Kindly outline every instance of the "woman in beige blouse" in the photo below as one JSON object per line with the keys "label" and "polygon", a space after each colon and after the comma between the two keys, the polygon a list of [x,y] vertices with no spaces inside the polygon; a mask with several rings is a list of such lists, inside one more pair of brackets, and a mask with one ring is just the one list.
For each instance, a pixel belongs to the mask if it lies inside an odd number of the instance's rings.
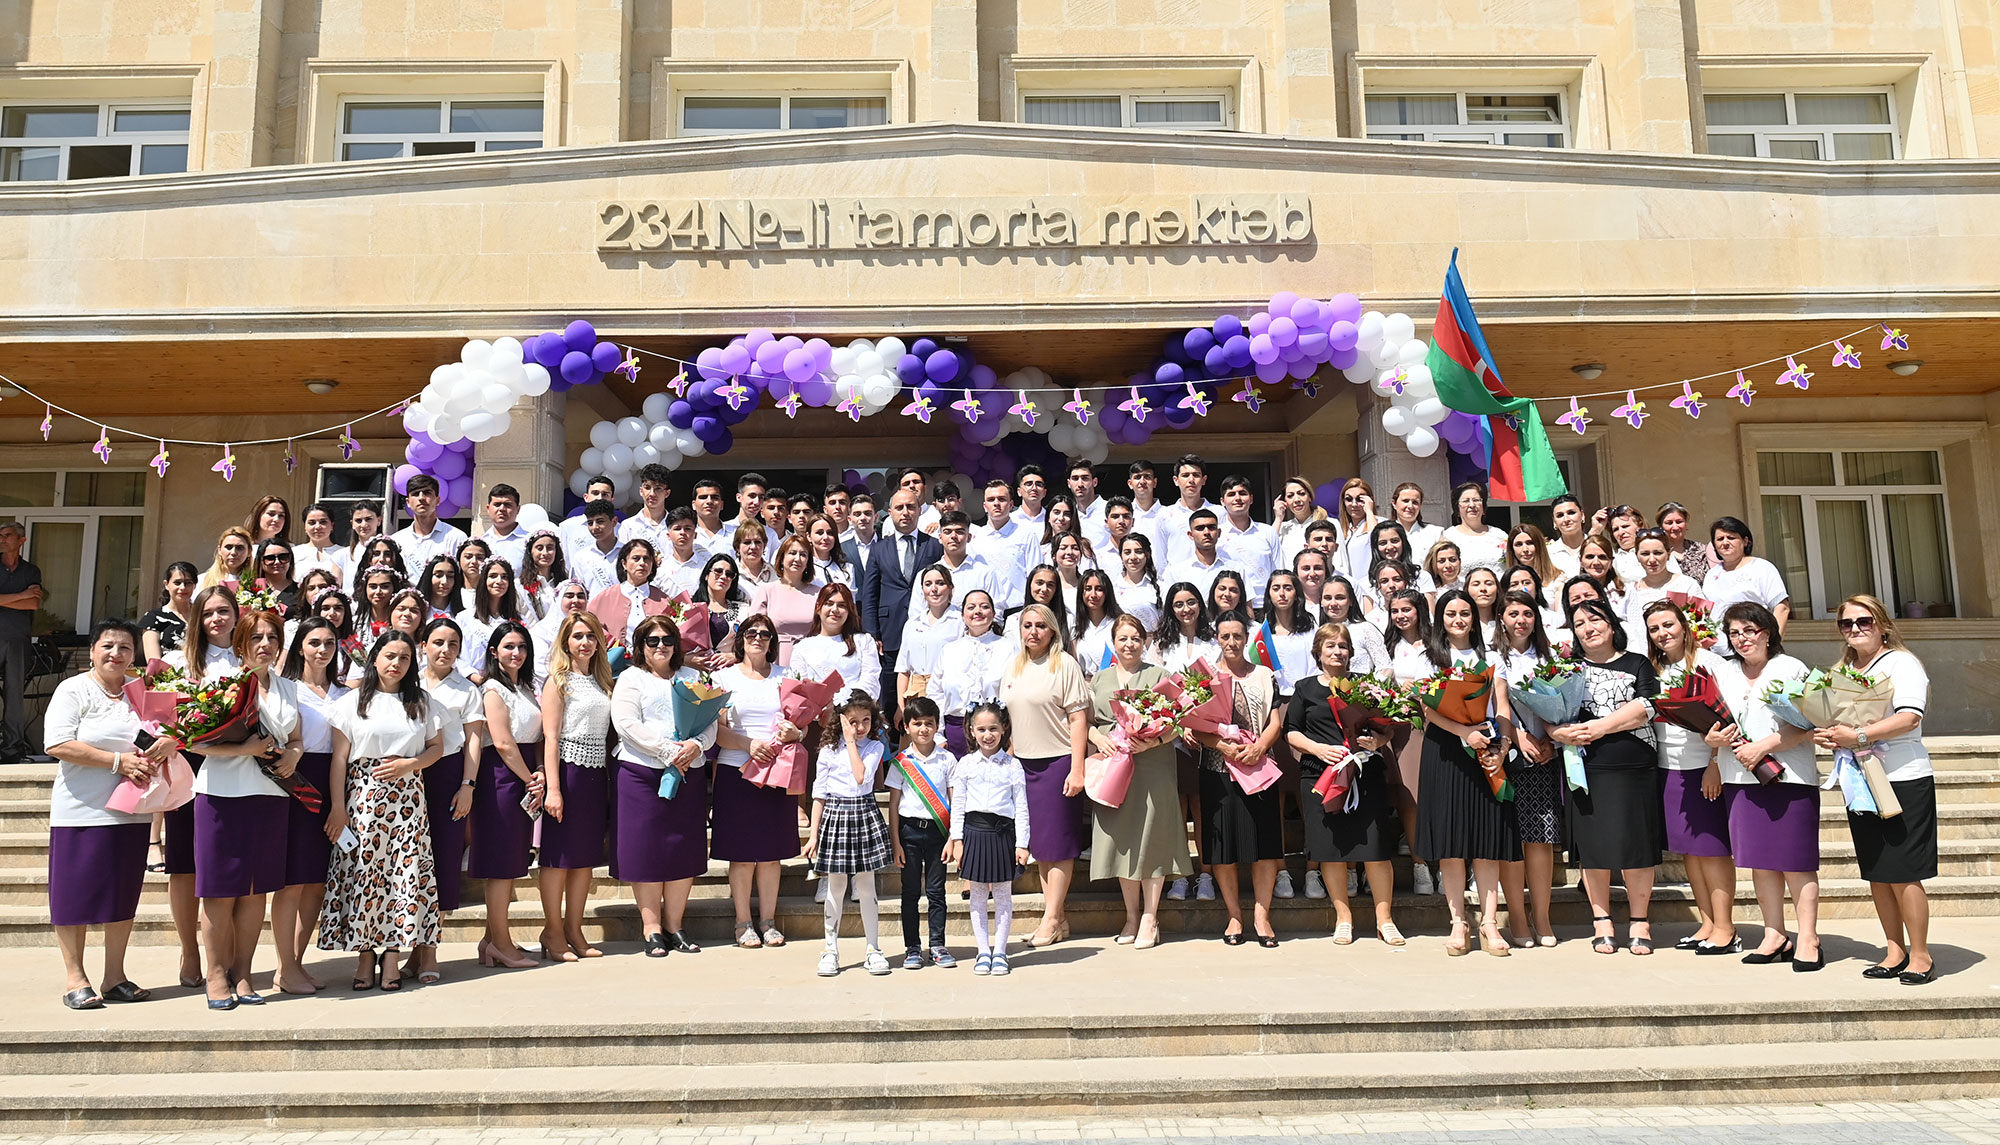
{"label": "woman in beige blouse", "polygon": [[1087,833],[1082,792],[1083,760],[1088,748],[1091,695],[1080,665],[1060,647],[1058,619],[1046,605],[1030,604],[1019,614],[1021,649],[1002,678],[998,699],[1006,707],[1012,724],[1012,752],[1023,765],[1033,831],[1029,851],[1038,866],[1044,894],[1044,919],[1029,940],[1030,946],[1045,947],[1070,936],[1064,912],[1066,897]]}

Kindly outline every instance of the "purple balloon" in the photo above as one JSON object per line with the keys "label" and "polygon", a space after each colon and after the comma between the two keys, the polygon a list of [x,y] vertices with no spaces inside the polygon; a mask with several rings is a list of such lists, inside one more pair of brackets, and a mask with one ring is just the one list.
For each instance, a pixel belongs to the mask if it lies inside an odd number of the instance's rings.
{"label": "purple balloon", "polygon": [[1336,350],[1352,349],[1358,341],[1358,329],[1355,324],[1344,319],[1333,322],[1327,332],[1328,343]]}
{"label": "purple balloon", "polygon": [[1292,308],[1299,300],[1299,296],[1292,292],[1286,291],[1280,291],[1272,296],[1268,304],[1268,311],[1271,316],[1289,316]]}
{"label": "purple balloon", "polygon": [[1187,350],[1182,336],[1169,335],[1165,338],[1162,348],[1162,354],[1167,360],[1185,365],[1191,363],[1193,359]]}
{"label": "purple balloon", "polygon": [[1327,334],[1315,330],[1301,333],[1296,344],[1306,357],[1316,361],[1324,360],[1329,351],[1329,338]]}
{"label": "purple balloon", "polygon": [[749,384],[756,386],[761,386],[777,401],[783,401],[796,391],[797,385],[787,378],[781,377],[765,381],[752,377]]}
{"label": "purple balloon", "polygon": [[1113,435],[1132,419],[1125,411],[1118,408],[1116,404],[1107,404],[1098,415],[1098,423],[1105,431],[1107,435]]}
{"label": "purple balloon", "polygon": [[764,342],[753,353],[753,360],[758,372],[768,377],[782,375],[786,353],[776,340]]}
{"label": "purple balloon", "polygon": [[1226,314],[1219,317],[1213,325],[1213,333],[1216,340],[1225,342],[1236,336],[1241,335],[1243,331],[1243,323],[1234,315]]}
{"label": "purple balloon", "polygon": [[476,444],[469,439],[462,438],[446,445],[448,451],[471,455],[474,451]]}
{"label": "purple balloon", "polygon": [[926,380],[915,387],[912,398],[924,398],[936,405],[944,403],[943,391],[937,383]]}
{"label": "purple balloon", "polygon": [[455,505],[468,505],[472,502],[473,488],[472,479],[468,476],[462,476],[449,481],[448,497]]}
{"label": "purple balloon", "polygon": [[787,355],[792,351],[804,347],[804,341],[793,335],[787,335],[777,341]]}
{"label": "purple balloon", "polygon": [[719,351],[719,363],[727,375],[739,375],[745,373],[753,362],[752,352],[743,343],[733,343]]}
{"label": "purple balloon", "polygon": [[823,407],[831,404],[834,391],[834,384],[818,378],[811,378],[798,384],[798,392],[807,404],[814,407]]}
{"label": "purple balloon", "polygon": [[589,322],[582,320],[575,320],[565,328],[562,337],[563,343],[568,350],[588,353],[598,340],[594,328]]}
{"label": "purple balloon", "polygon": [[912,353],[906,353],[897,360],[894,367],[895,374],[902,383],[912,385],[922,382],[926,376],[924,359]]}
{"label": "purple balloon", "polygon": [[699,351],[695,362],[698,375],[705,380],[716,380],[726,377],[727,373],[722,364],[721,351],[712,346]]}
{"label": "purple balloon", "polygon": [[1217,344],[1214,335],[1208,328],[1196,327],[1187,331],[1183,339],[1183,345],[1186,352],[1192,359],[1204,359],[1209,351]]}
{"label": "purple balloon", "polygon": [[587,384],[594,372],[590,356],[582,351],[572,350],[563,357],[560,366],[560,372],[563,379],[573,385]]}
{"label": "purple balloon", "polygon": [[421,440],[413,439],[406,446],[406,460],[414,465],[423,466],[433,463],[446,452],[445,448],[426,438]]}
{"label": "purple balloon", "polygon": [[1254,336],[1250,342],[1250,355],[1253,361],[1262,366],[1277,362],[1281,356],[1281,349],[1272,339],[1269,334],[1261,333]]}
{"label": "purple balloon", "polygon": [[1210,375],[1221,376],[1227,373],[1230,368],[1228,352],[1221,346],[1215,346],[1211,345],[1204,355],[1202,366]]}
{"label": "purple balloon", "polygon": [[441,455],[429,465],[429,471],[443,482],[461,477],[468,473],[471,467],[466,455],[458,453],[446,453]]}
{"label": "purple balloon", "polygon": [[718,418],[707,415],[698,415],[693,421],[692,430],[697,437],[705,443],[712,441],[715,436],[724,430],[723,424]]}
{"label": "purple balloon", "polygon": [[1171,362],[1159,364],[1154,373],[1154,379],[1156,383],[1165,386],[1175,386],[1181,384],[1185,379],[1185,372],[1179,364]]}
{"label": "purple balloon", "polygon": [[968,374],[973,386],[980,388],[990,388],[997,384],[998,377],[996,372],[992,367],[982,364],[973,364]]}
{"label": "purple balloon", "polygon": [[590,353],[592,364],[597,373],[608,373],[617,367],[622,359],[619,347],[612,342],[598,342]]}
{"label": "purple balloon", "polygon": [[920,337],[910,344],[909,352],[921,359],[926,359],[939,349],[939,344],[933,339],[926,337]]}
{"label": "purple balloon", "polygon": [[924,363],[925,374],[930,380],[940,383],[949,383],[957,377],[959,372],[959,359],[953,351],[940,349],[928,356]]}
{"label": "purple balloon", "polygon": [[1289,317],[1301,328],[1320,326],[1323,311],[1321,303],[1311,298],[1301,298],[1290,308]]}
{"label": "purple balloon", "polygon": [[538,336],[535,349],[534,360],[547,369],[554,370],[558,368],[569,349],[564,343],[561,335],[550,332]]}
{"label": "purple balloon", "polygon": [[1251,317],[1245,328],[1247,333],[1253,337],[1267,333],[1271,323],[1271,316],[1264,312],[1259,312]]}
{"label": "purple balloon", "polygon": [[1249,367],[1253,363],[1251,339],[1243,334],[1237,334],[1226,340],[1222,346],[1229,368],[1239,370]]}
{"label": "purple balloon", "polygon": [[667,418],[668,424],[677,430],[691,429],[696,413],[691,403],[683,399],[673,401],[669,408]]}
{"label": "purple balloon", "polygon": [[1292,378],[1299,380],[1305,380],[1313,377],[1317,370],[1317,364],[1305,359],[1301,359],[1291,363],[1287,367],[1287,371]]}
{"label": "purple balloon", "polygon": [[1344,349],[1330,348],[1326,363],[1339,370],[1344,370],[1357,364],[1360,358],[1359,350],[1355,347],[1351,346]]}
{"label": "purple balloon", "polygon": [[774,336],[769,330],[758,328],[751,330],[744,336],[743,341],[745,348],[753,355],[764,345],[774,340]]}
{"label": "purple balloon", "polygon": [[1314,501],[1317,506],[1331,513],[1336,513],[1340,510],[1341,482],[1324,482],[1314,488]]}
{"label": "purple balloon", "polygon": [[1283,347],[1289,346],[1297,341],[1299,334],[1299,327],[1290,317],[1280,316],[1272,319],[1267,328],[1267,335],[1276,346]]}
{"label": "purple balloon", "polygon": [[1177,405],[1170,405],[1161,412],[1167,423],[1175,428],[1184,428],[1192,423],[1196,417],[1194,411]]}
{"label": "purple balloon", "polygon": [[1256,377],[1267,384],[1274,384],[1284,379],[1287,375],[1286,366],[1275,360],[1257,364],[1255,368]]}
{"label": "purple balloon", "polygon": [[393,476],[393,484],[395,491],[399,494],[407,493],[409,481],[413,478],[420,475],[420,471],[413,463],[396,466]]}
{"label": "purple balloon", "polygon": [[1363,313],[1362,303],[1355,294],[1343,292],[1334,296],[1328,304],[1329,316],[1336,322],[1358,323]]}
{"label": "purple balloon", "polygon": [[562,393],[567,391],[572,388],[572,384],[566,379],[560,376],[559,371],[551,380],[550,388],[552,392]]}
{"label": "purple balloon", "polygon": [[831,363],[832,347],[826,340],[816,337],[807,341],[803,348],[810,352],[816,370],[823,372],[831,370]]}
{"label": "purple balloon", "polygon": [[814,376],[816,372],[812,353],[802,345],[787,352],[783,363],[784,376],[795,382],[802,382]]}
{"label": "purple balloon", "polygon": [[713,440],[706,442],[709,453],[716,454],[728,453],[733,446],[733,432],[725,426],[718,431]]}

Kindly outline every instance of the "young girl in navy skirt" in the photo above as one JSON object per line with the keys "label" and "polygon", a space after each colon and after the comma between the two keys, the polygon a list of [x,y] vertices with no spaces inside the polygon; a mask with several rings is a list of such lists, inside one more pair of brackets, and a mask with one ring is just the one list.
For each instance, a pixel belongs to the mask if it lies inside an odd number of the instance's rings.
{"label": "young girl in navy skirt", "polygon": [[[974,975],[1007,975],[1010,969],[1006,952],[1012,917],[1012,884],[1029,860],[1030,824],[1025,775],[1021,763],[1006,751],[1008,719],[1002,706],[987,701],[972,708],[966,727],[975,749],[961,758],[952,775],[950,805],[954,810],[946,862],[957,862],[970,891],[972,924],[978,952],[974,967]],[[987,909],[990,897],[994,917],[989,931]]]}
{"label": "young girl in navy skirt", "polygon": [[849,883],[853,884],[866,942],[865,968],[871,975],[886,975],[891,969],[879,946],[879,919],[874,872],[891,864],[894,852],[887,824],[875,798],[875,786],[884,761],[884,746],[876,737],[880,721],[877,707],[865,691],[852,690],[838,710],[839,739],[821,750],[813,787],[813,807],[804,851],[812,856],[812,870],[826,877],[824,950],[818,965],[818,975],[831,978],[840,972],[837,941]]}

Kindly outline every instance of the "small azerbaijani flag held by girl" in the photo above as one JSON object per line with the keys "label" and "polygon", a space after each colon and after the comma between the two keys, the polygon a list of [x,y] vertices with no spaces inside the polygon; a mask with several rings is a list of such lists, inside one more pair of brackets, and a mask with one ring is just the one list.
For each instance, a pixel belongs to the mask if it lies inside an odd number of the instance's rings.
{"label": "small azerbaijani flag held by girl", "polygon": [[1275,633],[1271,623],[1267,618],[1250,636],[1245,654],[1250,663],[1266,666],[1276,673],[1280,670],[1275,645]]}
{"label": "small azerbaijani flag held by girl", "polygon": [[1432,375],[1439,399],[1452,410],[1486,417],[1492,434],[1492,450],[1488,461],[1490,498],[1503,501],[1537,503],[1568,492],[1534,400],[1513,396],[1502,381],[1456,267],[1456,247],[1445,280],[1426,363]]}

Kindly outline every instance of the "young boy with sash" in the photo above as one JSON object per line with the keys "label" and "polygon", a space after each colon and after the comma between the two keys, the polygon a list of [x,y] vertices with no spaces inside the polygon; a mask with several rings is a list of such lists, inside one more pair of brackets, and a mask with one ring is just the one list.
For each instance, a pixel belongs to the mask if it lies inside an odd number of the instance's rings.
{"label": "young boy with sash", "polygon": [[901,874],[902,900],[901,915],[906,947],[903,970],[920,969],[925,961],[919,941],[918,898],[920,890],[929,899],[929,955],[932,965],[950,968],[957,963],[945,948],[946,914],[944,848],[950,833],[949,793],[955,757],[938,738],[940,711],[935,700],[917,695],[905,701],[904,720],[909,746],[894,755],[886,784],[898,793],[889,806],[888,824]]}

